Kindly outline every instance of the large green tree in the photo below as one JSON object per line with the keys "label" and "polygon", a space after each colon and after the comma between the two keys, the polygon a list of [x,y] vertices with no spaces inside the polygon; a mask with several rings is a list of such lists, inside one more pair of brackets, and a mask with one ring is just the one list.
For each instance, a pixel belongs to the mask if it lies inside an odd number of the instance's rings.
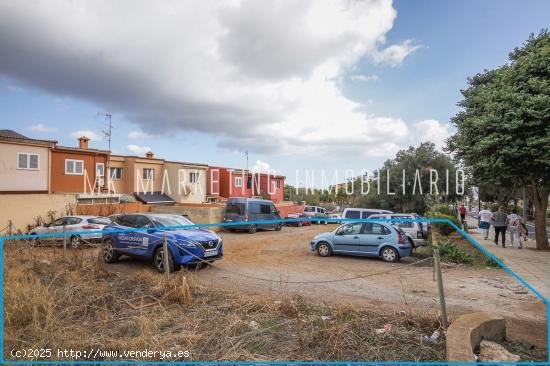
{"label": "large green tree", "polygon": [[463,100],[458,103],[462,110],[451,120],[458,130],[448,141],[448,149],[468,167],[475,180],[484,184],[497,185],[512,181],[519,186],[524,185],[535,207],[536,242],[538,249],[547,249],[546,214],[550,189],[550,35],[547,30],[543,30],[537,36],[532,35],[522,47],[517,48],[509,54],[510,63],[494,70],[488,70],[468,79],[468,88],[462,91]]}

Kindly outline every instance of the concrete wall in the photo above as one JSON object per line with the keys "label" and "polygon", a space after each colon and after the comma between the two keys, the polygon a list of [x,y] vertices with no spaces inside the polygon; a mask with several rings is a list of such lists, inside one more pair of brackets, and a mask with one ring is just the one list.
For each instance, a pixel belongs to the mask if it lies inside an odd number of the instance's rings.
{"label": "concrete wall", "polygon": [[56,216],[62,216],[65,212],[69,204],[74,208],[76,205],[76,195],[72,194],[2,194],[0,197],[0,229],[7,225],[9,220],[12,220],[15,230],[19,229],[25,233],[27,225],[34,225],[36,216],[42,216],[48,223],[48,213],[51,209],[56,212]]}
{"label": "concrete wall", "polygon": [[[196,224],[213,223],[218,223],[223,222],[224,206],[218,205],[178,205],[174,206],[151,206],[151,212],[156,213],[167,213],[179,215],[187,215],[192,222]],[[220,228],[214,227],[208,228],[214,230],[219,229]]]}
{"label": "concrete wall", "polygon": [[[43,191],[48,192],[49,188],[50,154],[50,149],[47,147],[23,145],[3,142],[0,142],[0,191],[8,192],[23,191]],[[39,169],[35,170],[17,169],[17,153],[30,153],[39,155]]]}

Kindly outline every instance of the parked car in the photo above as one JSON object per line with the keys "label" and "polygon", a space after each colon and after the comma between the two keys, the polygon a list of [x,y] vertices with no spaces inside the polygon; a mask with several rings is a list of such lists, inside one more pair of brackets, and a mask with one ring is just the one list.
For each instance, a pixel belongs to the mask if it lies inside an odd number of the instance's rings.
{"label": "parked car", "polygon": [[[163,238],[166,237],[169,253],[168,262],[170,271],[178,270],[183,265],[214,261],[223,258],[223,246],[222,239],[212,231],[200,228],[170,229],[161,230],[162,227],[194,225],[191,221],[182,216],[166,214],[134,213],[130,214],[121,214],[116,216],[111,224],[105,227],[105,230],[131,230],[122,232],[105,233],[103,237],[104,248],[103,259],[106,263],[114,263],[123,255],[144,258],[151,261],[159,272],[165,272],[164,260]],[[150,228],[146,230],[130,231],[137,228],[143,229]]]}
{"label": "parked car", "polygon": [[339,224],[343,221],[339,220],[343,218],[342,217],[340,214],[336,213],[332,213],[328,215],[330,220],[331,219],[333,220],[328,222],[330,223],[333,224]]}
{"label": "parked car", "polygon": [[300,221],[292,222],[286,222],[287,227],[288,226],[298,226],[298,227],[311,225],[311,220],[309,220],[309,216],[302,212],[298,212],[300,213],[289,213],[286,218],[287,219],[300,219]]}
{"label": "parked car", "polygon": [[[229,198],[226,204],[224,216],[224,223],[251,222],[273,220],[281,220],[281,216],[272,201],[252,198]],[[245,230],[250,233],[254,233],[259,229],[275,229],[276,231],[280,231],[282,227],[282,222],[274,222],[272,223],[264,223],[260,224],[254,223],[243,225],[231,225],[225,226],[225,229],[230,231],[241,230]]]}
{"label": "parked car", "polygon": [[[65,216],[43,225],[33,228],[29,233],[30,235],[62,233],[66,231],[69,245],[76,249],[81,247],[85,241],[93,242],[102,240],[102,233],[94,233],[86,234],[87,231],[91,232],[103,230],[106,225],[110,224],[111,220],[105,217],[78,215],[80,216]],[[33,240],[35,244],[44,242],[53,243],[63,242],[64,236],[60,235],[58,236],[44,237]]]}
{"label": "parked car", "polygon": [[332,254],[343,254],[360,256],[379,257],[388,262],[396,262],[401,258],[410,255],[412,248],[405,235],[401,229],[388,223],[359,222],[342,224],[335,231],[318,234],[311,240],[311,250],[321,256],[326,257]]}
{"label": "parked car", "polygon": [[[399,227],[406,235],[410,243],[415,247],[426,245],[427,234],[427,230],[424,230],[422,223],[418,222],[396,221],[394,222],[390,222],[394,225]],[[384,214],[380,215],[372,215],[368,218],[374,220],[378,218],[383,219],[419,219],[415,214]]]}
{"label": "parked car", "polygon": [[378,209],[358,208],[346,208],[343,212],[343,218],[348,219],[366,219],[375,214],[381,214],[392,213],[392,211]]}
{"label": "parked car", "polygon": [[[328,214],[326,209],[322,207],[314,206],[305,206],[304,208],[304,212],[308,217],[313,218],[319,219],[328,218]],[[321,224],[322,223],[326,225],[328,221],[315,220],[311,220],[315,223]]]}

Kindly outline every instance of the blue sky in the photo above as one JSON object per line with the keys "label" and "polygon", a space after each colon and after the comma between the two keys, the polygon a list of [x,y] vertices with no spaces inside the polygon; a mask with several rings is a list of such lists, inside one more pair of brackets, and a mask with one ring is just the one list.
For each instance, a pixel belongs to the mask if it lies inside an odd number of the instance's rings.
{"label": "blue sky", "polygon": [[[112,152],[122,154],[143,153],[149,146],[157,157],[245,168],[244,150],[250,150],[250,166],[269,167],[287,176],[290,183],[296,183],[296,171],[327,169],[329,180],[336,168],[342,181],[345,169],[375,169],[398,149],[427,140],[434,140],[439,146],[452,129],[447,122],[457,111],[456,103],[469,75],[506,63],[508,52],[526,40],[530,34],[550,25],[550,1],[423,1],[372,4],[333,18],[330,9],[314,9],[317,5],[278,4],[259,16],[264,9],[245,2],[241,8],[218,9],[215,5],[202,7],[190,15],[186,9],[174,9],[164,27],[151,25],[142,19],[168,16],[158,1],[135,12],[125,25],[139,33],[134,36],[117,25],[121,10],[104,2],[84,12],[84,17],[64,1],[50,3],[49,9],[25,8],[16,2],[0,5],[0,44],[4,60],[0,60],[0,128],[13,129],[30,137],[54,139],[64,145],[75,146],[78,130],[96,134],[91,146],[105,149],[108,143],[99,137],[106,126],[105,111],[113,114]],[[200,33],[186,41],[185,36],[202,16]],[[303,32],[304,24],[312,20],[320,23],[308,35]],[[205,51],[213,41],[219,42],[215,53]],[[352,22],[357,12],[363,12],[356,24]],[[289,19],[282,27],[277,16]]]}

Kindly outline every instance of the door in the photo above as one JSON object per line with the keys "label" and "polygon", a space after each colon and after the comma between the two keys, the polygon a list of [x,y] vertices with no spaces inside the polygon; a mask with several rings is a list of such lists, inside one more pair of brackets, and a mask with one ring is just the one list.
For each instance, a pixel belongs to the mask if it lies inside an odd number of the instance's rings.
{"label": "door", "polygon": [[96,163],[96,185],[98,188],[102,188],[104,186],[105,180],[104,182],[105,167],[104,163]]}
{"label": "door", "polygon": [[[274,213],[275,209],[271,203],[267,202],[265,203],[261,203],[259,204],[260,214],[260,220],[273,220],[276,218],[275,217]],[[259,225],[259,227],[266,229],[274,228],[277,225],[274,223],[267,223]]]}
{"label": "door", "polygon": [[367,254],[372,255],[378,255],[378,250],[382,244],[390,242],[391,231],[384,226],[380,224],[376,223],[366,222],[363,233],[361,237],[362,250]]}
{"label": "door", "polygon": [[336,233],[333,240],[334,244],[334,251],[341,252],[361,252],[361,247],[360,236],[362,231],[363,223],[352,223],[341,226]]}
{"label": "door", "polygon": [[[47,228],[47,230],[45,233],[51,234],[56,233],[63,233],[64,229],[65,224],[66,226],[67,218],[65,217],[54,220]],[[41,240],[48,241],[63,241],[63,236],[53,236],[51,237],[46,237],[41,239]]]}

